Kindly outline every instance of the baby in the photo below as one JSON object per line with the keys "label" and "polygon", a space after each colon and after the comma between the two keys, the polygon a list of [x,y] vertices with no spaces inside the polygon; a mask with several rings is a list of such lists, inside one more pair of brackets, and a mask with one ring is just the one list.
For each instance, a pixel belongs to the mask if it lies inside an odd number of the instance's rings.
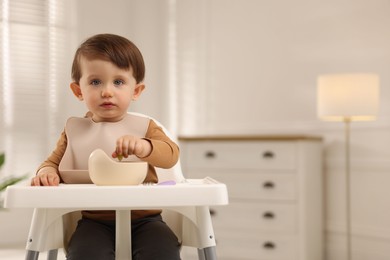
{"label": "baby", "polygon": [[[100,34],[91,37],[81,44],[75,54],[72,67],[72,81],[70,88],[78,100],[84,101],[89,111],[85,118],[70,118],[67,122],[55,149],[47,159],[41,165],[31,183],[34,186],[56,186],[60,183],[75,183],[71,176],[67,175],[66,170],[69,165],[64,158],[78,158],[70,165],[76,170],[87,170],[87,159],[91,151],[100,147],[114,158],[122,157],[126,160],[133,161],[141,160],[147,162],[149,166],[145,182],[158,182],[155,167],[169,168],[175,165],[179,157],[179,148],[163,131],[154,121],[140,116],[131,115],[127,113],[131,102],[137,100],[145,88],[144,80],[145,70],[144,60],[140,51],[132,42],[121,36],[109,34]],[[99,259],[104,260],[115,259],[115,211],[82,211],[82,217],[69,243],[67,254],[67,259],[72,260]],[[132,211],[132,251],[134,260],[171,260],[180,259],[180,245],[176,236],[163,221],[159,210]]]}

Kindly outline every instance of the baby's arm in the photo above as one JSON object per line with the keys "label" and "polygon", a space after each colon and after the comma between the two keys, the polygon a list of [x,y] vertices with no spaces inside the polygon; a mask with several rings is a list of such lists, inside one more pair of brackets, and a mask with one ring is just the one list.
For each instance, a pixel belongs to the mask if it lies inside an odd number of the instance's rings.
{"label": "baby's arm", "polygon": [[179,158],[179,148],[177,144],[173,141],[164,133],[163,129],[156,124],[152,119],[149,124],[149,127],[145,136],[145,140],[149,141],[151,145],[151,150],[150,154],[146,156],[141,158],[144,161],[148,162],[150,165],[161,168],[170,168],[174,166],[177,162]]}
{"label": "baby's arm", "polygon": [[49,157],[42,163],[38,169],[35,177],[31,181],[31,186],[57,186],[60,182],[60,177],[58,173],[58,166],[61,160],[66,148],[67,144],[67,138],[64,130],[58,141],[55,149]]}
{"label": "baby's arm", "polygon": [[40,169],[34,178],[32,179],[31,184],[33,186],[58,186],[60,181],[60,179],[56,169],[54,167],[48,166]]}
{"label": "baby's arm", "polygon": [[174,166],[178,160],[179,156],[179,149],[176,143],[173,142],[153,120],[151,120],[146,134],[144,138],[140,138],[133,136],[123,136],[117,140],[117,144],[116,149],[112,154],[113,157],[116,158],[120,155],[127,157],[125,153],[126,151],[128,156],[129,155],[133,154],[152,165],[156,167],[166,168],[170,168]]}

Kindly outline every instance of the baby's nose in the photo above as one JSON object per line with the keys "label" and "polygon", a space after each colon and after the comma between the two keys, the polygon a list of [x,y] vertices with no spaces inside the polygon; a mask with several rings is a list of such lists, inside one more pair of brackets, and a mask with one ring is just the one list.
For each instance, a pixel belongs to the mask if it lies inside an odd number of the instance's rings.
{"label": "baby's nose", "polygon": [[113,94],[112,90],[110,86],[105,86],[102,91],[102,97],[106,98],[108,97],[112,97],[113,95]]}

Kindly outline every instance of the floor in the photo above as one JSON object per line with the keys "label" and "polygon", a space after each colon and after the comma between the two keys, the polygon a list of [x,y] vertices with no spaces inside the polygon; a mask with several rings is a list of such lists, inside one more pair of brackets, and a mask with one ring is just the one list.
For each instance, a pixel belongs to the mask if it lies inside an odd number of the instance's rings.
{"label": "floor", "polygon": [[[26,251],[25,252],[24,248],[9,248],[3,249],[5,248],[0,248],[0,260],[21,260],[25,259],[25,255]],[[58,255],[57,260],[65,260],[65,256],[61,248],[58,253]],[[46,260],[47,253],[41,253],[39,256],[39,260]],[[197,259],[197,257],[193,257],[195,258],[190,258],[193,259]]]}
{"label": "floor", "polygon": [[[0,248],[0,260],[21,260],[25,259],[25,250],[22,248],[9,248],[3,249],[5,248]],[[61,248],[58,253],[57,260],[65,260],[65,256]],[[46,260],[47,253],[41,253],[39,256],[39,260]],[[197,259],[197,256],[196,258],[193,259]]]}
{"label": "floor", "polygon": [[[25,250],[22,248],[10,248],[4,249],[0,248],[0,259],[9,260],[20,260],[25,259]],[[58,255],[58,260],[64,260],[65,258],[65,256],[62,250],[59,250]],[[39,259],[41,260],[46,259],[46,253],[42,253],[39,255]]]}

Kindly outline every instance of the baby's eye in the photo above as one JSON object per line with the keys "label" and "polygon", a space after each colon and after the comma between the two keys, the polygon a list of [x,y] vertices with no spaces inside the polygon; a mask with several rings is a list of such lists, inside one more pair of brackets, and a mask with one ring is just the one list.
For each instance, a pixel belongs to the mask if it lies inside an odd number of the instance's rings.
{"label": "baby's eye", "polygon": [[98,85],[102,82],[100,80],[96,79],[92,80],[91,80],[90,84],[93,85]]}
{"label": "baby's eye", "polygon": [[117,79],[119,80],[114,80],[114,84],[118,86],[125,84],[124,83],[124,81],[122,80]]}

